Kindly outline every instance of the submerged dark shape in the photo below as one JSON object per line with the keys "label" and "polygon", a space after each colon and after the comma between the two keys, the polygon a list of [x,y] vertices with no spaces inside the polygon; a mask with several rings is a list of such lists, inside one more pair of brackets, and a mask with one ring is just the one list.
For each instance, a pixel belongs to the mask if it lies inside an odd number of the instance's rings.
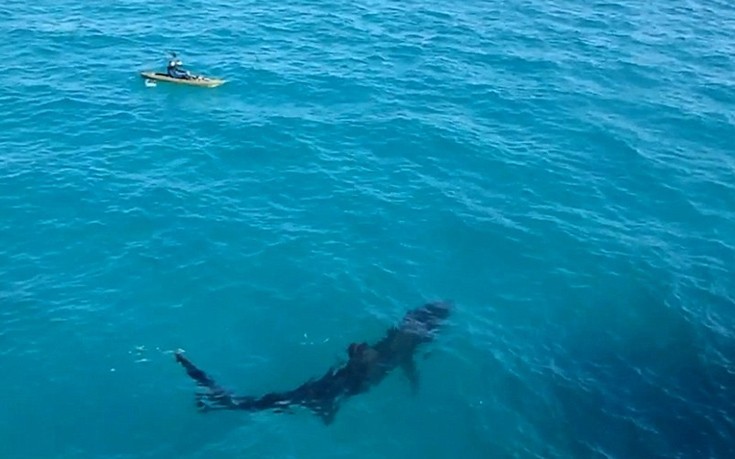
{"label": "submerged dark shape", "polygon": [[348,362],[337,368],[332,368],[320,378],[310,380],[290,391],[269,393],[259,397],[251,396],[239,396],[223,389],[209,376],[197,367],[180,352],[175,353],[176,359],[185,369],[188,375],[200,386],[205,389],[204,393],[197,394],[197,406],[201,411],[216,410],[240,410],[251,411],[272,410],[278,412],[290,411],[291,406],[302,406],[314,411],[327,426],[333,421],[341,402],[346,398],[366,392],[379,383],[396,367],[402,368],[414,391],[418,388],[418,375],[413,356],[418,347],[433,340],[435,333],[450,314],[451,302],[441,301],[426,304],[409,312],[397,327],[391,327],[383,338],[375,344],[353,343],[348,346]]}

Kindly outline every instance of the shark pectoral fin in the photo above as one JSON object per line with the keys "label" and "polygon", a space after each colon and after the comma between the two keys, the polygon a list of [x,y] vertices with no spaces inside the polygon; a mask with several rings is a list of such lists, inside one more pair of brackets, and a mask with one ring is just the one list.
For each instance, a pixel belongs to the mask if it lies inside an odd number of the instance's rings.
{"label": "shark pectoral fin", "polygon": [[324,401],[312,404],[311,404],[310,408],[322,421],[325,425],[329,425],[333,422],[339,407],[338,403],[335,401],[329,400],[331,401]]}
{"label": "shark pectoral fin", "polygon": [[403,368],[404,373],[407,378],[411,388],[412,393],[415,394],[418,392],[419,384],[419,378],[418,371],[414,362],[413,358],[407,358],[401,365],[402,370]]}

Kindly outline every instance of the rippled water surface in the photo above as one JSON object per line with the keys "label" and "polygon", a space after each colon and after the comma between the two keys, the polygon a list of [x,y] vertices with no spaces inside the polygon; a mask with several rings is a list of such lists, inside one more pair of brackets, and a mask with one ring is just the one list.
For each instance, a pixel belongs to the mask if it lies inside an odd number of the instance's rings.
{"label": "rippled water surface", "polygon": [[[123,1],[11,0],[0,7],[0,270],[0,457],[5,458],[489,458],[735,458],[735,104],[735,6],[724,0],[617,1],[535,0],[441,2],[435,1]],[[419,354],[420,391],[414,396],[400,372],[345,404],[328,428],[310,413],[198,413],[193,404],[194,386],[170,355],[178,347],[230,389],[249,395],[291,388],[345,360],[349,342],[377,340],[410,309],[435,298],[452,298],[456,306],[446,329]],[[166,84],[147,87],[138,72],[161,69],[173,49],[193,71],[229,80],[215,90]]]}

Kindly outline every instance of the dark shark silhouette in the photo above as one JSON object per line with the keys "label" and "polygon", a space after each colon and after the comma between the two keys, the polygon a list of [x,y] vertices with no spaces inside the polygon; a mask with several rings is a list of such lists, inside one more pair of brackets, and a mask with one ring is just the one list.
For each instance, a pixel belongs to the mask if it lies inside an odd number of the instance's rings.
{"label": "dark shark silhouette", "polygon": [[364,393],[379,383],[395,368],[401,367],[415,392],[418,388],[418,374],[413,356],[418,347],[433,340],[436,332],[449,315],[452,305],[447,301],[430,303],[408,312],[398,327],[390,327],[385,336],[375,344],[353,343],[348,346],[348,362],[337,368],[331,368],[320,378],[310,380],[290,391],[269,393],[259,397],[251,396],[238,396],[222,388],[208,375],[196,366],[178,350],[175,355],[176,361],[184,367],[187,373],[205,392],[196,395],[196,405],[201,411],[218,410],[230,410],[291,412],[291,406],[301,406],[310,409],[327,425],[332,423],[342,401],[349,397]]}

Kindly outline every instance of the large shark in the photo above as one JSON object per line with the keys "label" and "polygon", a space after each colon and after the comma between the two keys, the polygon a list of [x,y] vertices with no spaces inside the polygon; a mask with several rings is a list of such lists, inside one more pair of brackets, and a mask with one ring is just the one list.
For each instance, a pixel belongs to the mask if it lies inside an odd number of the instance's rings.
{"label": "large shark", "polygon": [[291,412],[291,406],[301,406],[310,409],[327,425],[332,423],[342,401],[349,397],[364,393],[379,383],[395,368],[402,368],[414,391],[418,389],[418,375],[413,355],[420,346],[432,341],[441,325],[449,316],[452,306],[448,301],[427,303],[419,308],[409,311],[397,327],[391,327],[383,338],[375,344],[353,343],[347,348],[348,362],[338,367],[332,367],[321,377],[311,379],[291,391],[269,393],[261,396],[238,396],[222,388],[208,375],[196,366],[178,350],[175,354],[176,361],[182,365],[188,374],[204,391],[196,396],[197,407],[202,411],[217,410],[229,410]]}

